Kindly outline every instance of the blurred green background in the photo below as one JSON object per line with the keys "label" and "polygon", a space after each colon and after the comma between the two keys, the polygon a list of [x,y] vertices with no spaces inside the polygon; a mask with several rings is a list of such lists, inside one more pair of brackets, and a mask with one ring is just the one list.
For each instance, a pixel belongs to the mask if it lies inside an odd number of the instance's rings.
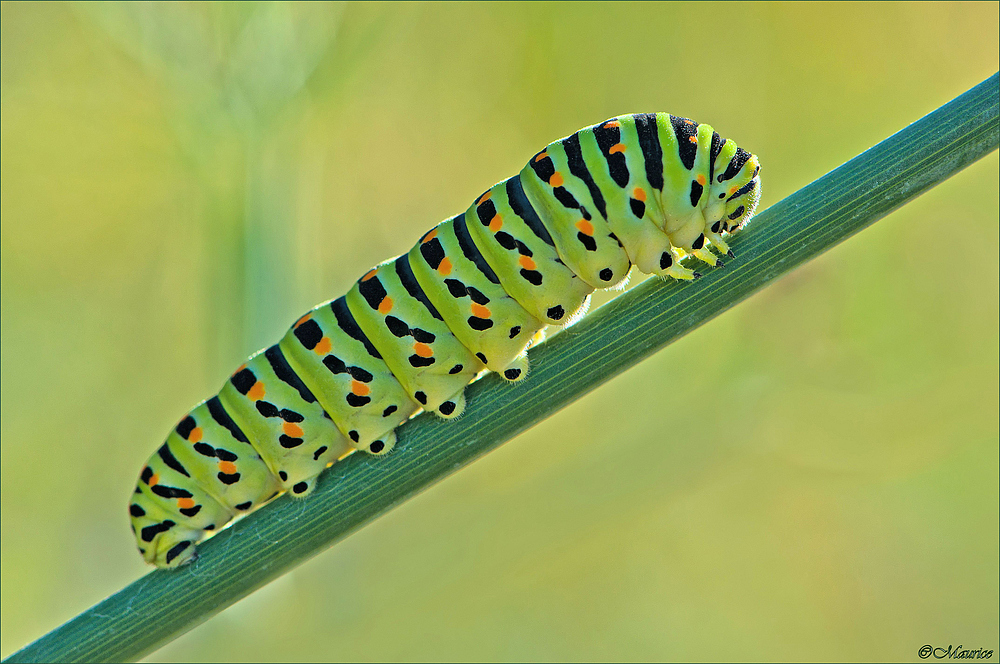
{"label": "blurred green background", "polygon": [[[998,70],[998,4],[488,4],[6,4],[2,11],[2,654],[6,655],[144,574],[124,510],[139,467],[188,407],[213,393],[247,354],[276,339],[307,307],[342,293],[370,265],[407,250],[419,234],[522,166],[545,143],[618,113],[661,110],[705,121],[761,157],[765,208]],[[149,660],[614,660],[709,659],[910,660],[922,644],[998,648],[998,171],[996,152],[949,181],[151,656]]]}

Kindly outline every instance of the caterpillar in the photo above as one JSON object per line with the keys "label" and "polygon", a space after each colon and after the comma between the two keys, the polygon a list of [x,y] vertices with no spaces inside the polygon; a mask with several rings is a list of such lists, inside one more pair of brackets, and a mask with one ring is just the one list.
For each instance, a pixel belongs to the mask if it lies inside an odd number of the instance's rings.
{"label": "caterpillar", "polygon": [[529,369],[526,351],[550,325],[565,326],[584,314],[594,289],[621,287],[634,264],[640,272],[687,281],[701,276],[680,261],[688,253],[715,268],[724,265],[711,249],[734,258],[724,238],[745,226],[753,215],[760,197],[759,159],[706,125],[664,113],[618,116],[554,142],[532,157],[518,174],[489,188],[463,213],[435,225],[409,252],[373,267],[344,296],[317,306],[298,320],[278,343],[252,356],[232,374],[219,392],[186,415],[143,467],[128,509],[142,558],[159,567],[177,567],[193,560],[198,541],[284,491],[301,498],[313,491],[321,471],[354,450],[385,456],[396,443],[395,429],[421,408],[448,419],[460,416],[465,406],[464,388],[486,369],[513,383],[525,379]]}

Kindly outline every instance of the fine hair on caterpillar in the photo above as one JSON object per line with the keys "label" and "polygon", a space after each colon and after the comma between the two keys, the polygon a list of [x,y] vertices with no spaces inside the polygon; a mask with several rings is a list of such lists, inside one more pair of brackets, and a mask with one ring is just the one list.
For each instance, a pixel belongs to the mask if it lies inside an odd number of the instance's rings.
{"label": "fine hair on caterpillar", "polygon": [[753,215],[760,197],[759,159],[704,124],[663,113],[618,116],[554,142],[532,157],[518,174],[489,188],[463,213],[442,222],[423,235],[411,251],[369,269],[343,297],[319,305],[299,319],[278,343],[252,356],[230,376],[219,392],[187,413],[143,468],[128,509],[143,559],[160,567],[176,567],[193,559],[198,541],[283,491],[300,498],[309,496],[322,470],[353,450],[384,456],[395,446],[395,429],[421,408],[451,420],[465,411],[465,386],[486,369],[514,384],[530,373],[526,349],[543,339],[547,325],[567,326],[585,313],[594,289],[622,288],[633,264],[640,272],[686,281],[701,275],[680,262],[687,254],[712,267],[723,267],[722,256],[734,257],[724,237],[744,227]]}

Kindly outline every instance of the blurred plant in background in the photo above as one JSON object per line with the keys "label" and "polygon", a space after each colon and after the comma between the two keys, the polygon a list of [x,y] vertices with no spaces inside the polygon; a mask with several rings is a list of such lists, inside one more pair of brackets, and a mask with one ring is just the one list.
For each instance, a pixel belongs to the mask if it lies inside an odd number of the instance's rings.
{"label": "blurred plant in background", "polygon": [[[127,526],[124,507],[138,467],[186,408],[213,392],[247,354],[272,341],[307,307],[340,294],[370,265],[407,250],[421,233],[518,168],[546,142],[617,113],[662,110],[708,122],[762,157],[765,207],[992,74],[998,68],[997,4],[216,4],[4,3],[1,28],[2,406],[2,654],[7,654],[145,572]],[[878,224],[159,652],[153,659],[902,659],[927,642],[994,647],[998,626],[998,237],[997,155],[993,155]],[[931,248],[959,255],[932,269]]]}
{"label": "blurred plant in background", "polygon": [[[261,325],[273,313],[295,316],[285,303],[301,278],[309,279],[315,257],[299,255],[298,248],[311,244],[296,212],[295,193],[302,178],[309,178],[317,164],[302,161],[302,147],[289,139],[287,127],[299,125],[311,106],[303,87],[335,41],[344,6],[318,3],[208,4],[83,3],[77,7],[164,87],[171,125],[184,158],[197,182],[203,186],[211,224],[205,224],[204,251],[209,257],[202,293],[210,358],[225,358],[268,344],[272,330]],[[226,372],[227,367],[211,362],[212,373]]]}

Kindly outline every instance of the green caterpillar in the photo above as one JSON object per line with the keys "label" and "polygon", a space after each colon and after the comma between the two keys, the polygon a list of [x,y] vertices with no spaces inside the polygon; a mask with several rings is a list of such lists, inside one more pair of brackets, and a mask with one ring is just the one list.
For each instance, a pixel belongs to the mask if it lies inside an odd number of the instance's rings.
{"label": "green caterpillar", "polygon": [[491,187],[464,213],[436,225],[407,253],[378,265],[362,277],[345,296],[320,305],[299,319],[279,343],[254,355],[230,377],[218,394],[193,408],[143,467],[128,510],[143,559],[160,567],[176,567],[193,559],[198,540],[285,490],[300,498],[311,492],[321,471],[353,449],[383,456],[394,447],[396,427],[420,409],[453,419],[465,409],[464,388],[485,369],[515,383],[528,373],[527,349],[549,325],[567,325],[585,312],[592,291],[622,285],[633,263],[641,272],[685,280],[701,276],[679,262],[688,253],[713,266],[723,266],[710,247],[733,257],[723,237],[745,226],[756,209],[760,193],[758,159],[705,124],[663,113],[619,116],[547,145],[516,175]]}

